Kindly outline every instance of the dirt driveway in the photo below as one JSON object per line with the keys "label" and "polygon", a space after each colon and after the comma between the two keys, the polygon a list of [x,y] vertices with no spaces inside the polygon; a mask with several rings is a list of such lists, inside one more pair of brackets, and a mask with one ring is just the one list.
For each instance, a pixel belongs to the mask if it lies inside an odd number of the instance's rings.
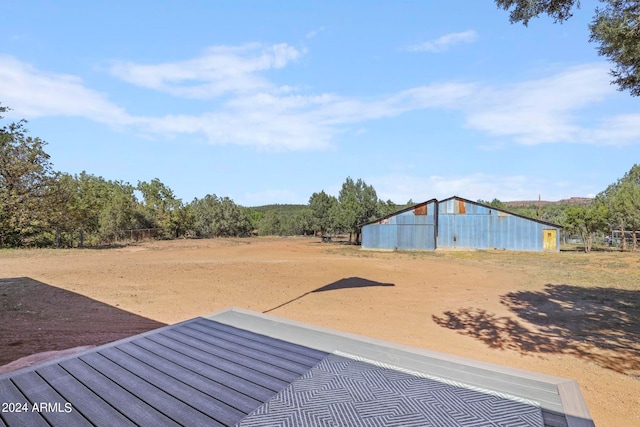
{"label": "dirt driveway", "polygon": [[363,251],[358,248],[322,243],[313,238],[255,238],[235,239],[161,241],[113,249],[57,250],[0,250],[0,365],[34,353],[102,343],[232,306],[244,308],[399,343],[577,380],[598,426],[640,426],[640,257],[636,254],[522,254],[503,252],[388,253]]}

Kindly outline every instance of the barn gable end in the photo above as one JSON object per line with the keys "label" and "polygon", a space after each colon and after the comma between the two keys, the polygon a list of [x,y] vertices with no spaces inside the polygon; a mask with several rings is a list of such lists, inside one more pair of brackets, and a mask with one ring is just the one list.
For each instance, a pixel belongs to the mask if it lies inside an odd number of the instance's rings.
{"label": "barn gable end", "polygon": [[362,225],[362,247],[367,249],[408,250],[434,250],[439,248],[468,249],[495,249],[521,251],[559,251],[559,243],[561,226],[529,218],[455,196],[441,201],[433,199]]}
{"label": "barn gable end", "polygon": [[374,221],[363,227],[362,243],[363,247],[372,249],[411,250],[434,250],[436,246],[435,238],[436,228],[436,211],[437,201],[434,199],[411,207]]}

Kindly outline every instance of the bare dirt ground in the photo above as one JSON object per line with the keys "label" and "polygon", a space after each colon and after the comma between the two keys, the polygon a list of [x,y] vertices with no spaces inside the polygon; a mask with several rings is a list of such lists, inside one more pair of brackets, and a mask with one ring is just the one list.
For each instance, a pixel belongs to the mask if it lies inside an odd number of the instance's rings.
{"label": "bare dirt ground", "polygon": [[[577,380],[598,426],[640,426],[640,255],[616,253],[516,253],[489,251],[417,253],[372,252],[337,244],[322,244],[315,238],[256,238],[236,239],[160,241],[113,249],[55,250],[0,250],[0,366],[30,354],[104,343],[232,306],[236,306],[375,338]],[[12,364],[7,370],[49,357],[50,353]]]}

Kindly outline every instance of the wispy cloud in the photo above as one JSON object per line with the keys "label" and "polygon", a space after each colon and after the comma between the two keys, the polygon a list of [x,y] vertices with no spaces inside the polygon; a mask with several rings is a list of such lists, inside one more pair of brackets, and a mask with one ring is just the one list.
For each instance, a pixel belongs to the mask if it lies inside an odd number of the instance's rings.
{"label": "wispy cloud", "polygon": [[476,32],[472,30],[466,30],[468,31],[447,34],[432,40],[408,46],[405,50],[416,52],[426,52],[437,53],[446,51],[456,45],[463,43],[470,43],[476,41],[478,36]]}
{"label": "wispy cloud", "polygon": [[361,100],[331,94],[311,95],[290,95],[284,96],[265,93],[241,96],[231,99],[217,110],[197,116],[177,115],[145,119],[145,127],[148,132],[161,135],[199,133],[205,134],[211,143],[228,143],[258,147],[270,150],[311,150],[326,149],[332,145],[334,137],[349,125],[387,117],[393,117],[412,110],[434,107],[446,107],[458,103],[473,92],[473,86],[462,84],[443,84],[415,88],[386,97]]}
{"label": "wispy cloud", "polygon": [[514,84],[484,88],[463,108],[467,115],[466,126],[495,136],[504,137],[521,144],[532,145],[544,143],[588,143],[600,145],[623,145],[636,141],[640,135],[640,127],[632,125],[637,121],[637,115],[610,117],[599,123],[580,123],[576,118],[578,111],[596,104],[616,92],[609,82],[608,67],[607,63],[593,63],[569,68],[548,77]]}
{"label": "wispy cloud", "polygon": [[[417,203],[432,198],[442,199],[455,195],[472,200],[497,198],[502,201],[525,200],[537,199],[539,194],[544,200],[558,200],[574,196],[582,196],[593,193],[593,189],[580,184],[556,181],[521,175],[496,175],[481,173],[475,173],[466,175],[434,176],[423,176],[404,174],[392,174],[367,178],[367,183],[372,184],[380,197],[384,200],[390,199],[397,203],[404,203],[410,199]],[[583,194],[573,194],[574,191],[583,191]]]}
{"label": "wispy cloud", "polygon": [[209,97],[225,95],[211,104],[209,110],[196,114],[186,114],[179,111],[163,116],[134,116],[109,100],[107,95],[86,87],[84,82],[76,76],[46,72],[8,56],[0,56],[0,92],[3,104],[12,107],[20,117],[31,118],[45,116],[77,116],[158,138],[186,135],[203,135],[211,144],[235,144],[270,150],[322,150],[332,146],[337,136],[355,126],[361,129],[368,121],[399,116],[409,111],[444,109],[463,115],[467,127],[495,137],[497,145],[557,143],[580,143],[621,146],[638,143],[640,139],[639,114],[602,115],[600,121],[587,123],[576,118],[583,109],[592,107],[616,91],[609,83],[607,63],[587,64],[568,68],[546,77],[510,84],[482,85],[474,83],[445,82],[420,86],[389,94],[358,98],[329,93],[312,94],[299,90],[284,90],[267,80],[260,72],[285,67],[303,53],[285,44],[271,46],[252,45],[210,48],[207,54],[189,61],[153,65],[123,64],[114,68],[114,72],[134,84],[182,97]]}
{"label": "wispy cloud", "polygon": [[136,120],[119,107],[109,101],[107,96],[96,91],[85,87],[83,81],[76,76],[52,73],[41,71],[12,57],[0,55],[0,92],[3,104],[10,107],[22,117],[33,118],[44,116],[78,116],[114,126],[133,124]]}
{"label": "wispy cloud", "polygon": [[640,113],[636,114],[625,114],[606,118],[597,123],[597,127],[593,129],[585,129],[580,132],[582,141],[598,145],[615,146],[626,146],[640,141]]}
{"label": "wispy cloud", "polygon": [[324,27],[320,27],[320,28],[308,32],[305,36],[306,39],[310,39],[314,38],[319,34],[324,31],[325,28]]}
{"label": "wispy cloud", "polygon": [[208,49],[200,56],[191,60],[146,65],[129,62],[115,62],[110,69],[113,75],[138,86],[165,92],[178,96],[189,98],[213,98],[230,93],[243,93],[275,89],[272,84],[258,73],[265,70],[282,68],[299,58],[303,52],[287,44],[278,44],[267,46],[255,43],[238,46],[215,46]]}

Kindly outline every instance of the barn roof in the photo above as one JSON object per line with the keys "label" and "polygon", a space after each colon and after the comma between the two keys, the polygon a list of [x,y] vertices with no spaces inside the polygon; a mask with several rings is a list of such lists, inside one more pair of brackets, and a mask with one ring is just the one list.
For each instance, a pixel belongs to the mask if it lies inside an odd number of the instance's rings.
{"label": "barn roof", "polygon": [[477,425],[485,421],[534,426],[594,426],[575,381],[513,369],[344,333],[235,308],[158,329],[83,352],[0,376],[0,400],[16,404],[11,407],[25,410],[0,411],[0,425],[191,425],[260,426],[281,423],[295,425],[337,424],[347,426],[379,424],[390,426],[433,425]]}
{"label": "barn roof", "polygon": [[406,212],[413,210],[418,207],[430,204],[431,203],[438,203],[437,199],[434,198],[414,205],[412,205],[397,211],[375,219],[369,221],[358,225],[358,227],[362,227],[366,225],[375,223],[377,222],[400,214]]}
{"label": "barn roof", "polygon": [[427,201],[416,204],[384,216],[358,225],[359,228],[367,225],[376,223],[380,221],[414,209],[420,206],[431,203],[442,203],[451,200],[459,200],[473,204],[504,213],[538,223],[550,226],[555,228],[562,229],[563,227],[557,224],[532,218],[509,211],[473,201],[457,196],[453,196],[445,199],[439,200],[434,198]]}
{"label": "barn roof", "polygon": [[509,214],[510,215],[522,218],[531,221],[561,229],[563,228],[562,226],[557,224],[532,218],[509,211],[481,203],[472,201],[458,196],[453,196],[446,199],[440,200],[439,203],[454,199],[463,201],[466,203],[470,203],[490,209]]}

